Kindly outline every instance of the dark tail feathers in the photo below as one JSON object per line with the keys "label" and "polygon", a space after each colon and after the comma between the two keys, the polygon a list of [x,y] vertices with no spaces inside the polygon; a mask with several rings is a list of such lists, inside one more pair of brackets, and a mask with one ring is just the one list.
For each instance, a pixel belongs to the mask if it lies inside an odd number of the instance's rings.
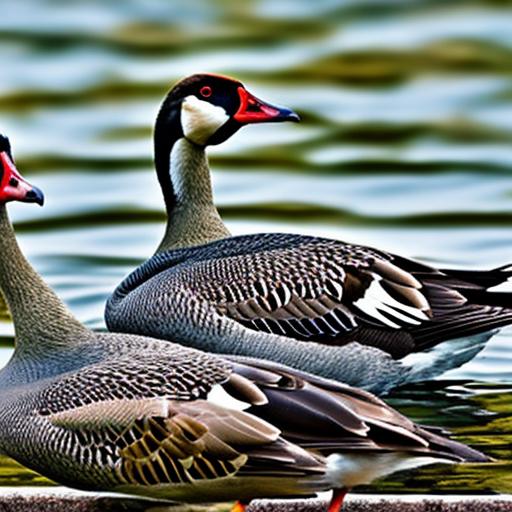
{"label": "dark tail feathers", "polygon": [[[466,297],[472,303],[477,304],[495,306],[512,309],[512,264],[508,264],[488,271],[454,270],[449,269],[441,271],[454,279],[452,286]],[[505,288],[508,281],[510,284],[510,288]]]}
{"label": "dark tail feathers", "polygon": [[498,286],[502,284],[512,277],[512,264],[508,264],[491,270],[480,271],[470,270],[464,270],[442,269],[441,271],[449,276],[459,280],[461,287],[465,284],[480,288],[488,289]]}

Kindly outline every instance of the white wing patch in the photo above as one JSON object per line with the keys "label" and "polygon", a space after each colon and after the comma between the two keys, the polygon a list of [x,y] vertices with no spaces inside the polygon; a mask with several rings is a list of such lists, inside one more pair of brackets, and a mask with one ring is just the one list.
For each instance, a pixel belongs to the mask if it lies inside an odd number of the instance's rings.
{"label": "white wing patch", "polygon": [[228,121],[229,117],[225,110],[221,107],[199,99],[195,95],[190,95],[183,100],[181,111],[181,121],[183,132],[186,138],[195,143],[203,146],[211,136],[223,125]]}
{"label": "white wing patch", "polygon": [[425,312],[414,307],[402,303],[393,298],[381,285],[382,278],[376,274],[372,274],[373,280],[363,297],[354,302],[354,306],[358,307],[361,311],[372,317],[387,326],[397,329],[401,327],[400,323],[396,323],[393,319],[402,323],[417,325],[421,324],[421,320],[430,320]]}
{"label": "white wing patch", "polygon": [[246,402],[244,402],[233,397],[225,390],[221,384],[216,384],[218,385],[213,386],[210,392],[207,396],[207,401],[221,407],[234,410],[243,411],[249,408],[253,404]]}

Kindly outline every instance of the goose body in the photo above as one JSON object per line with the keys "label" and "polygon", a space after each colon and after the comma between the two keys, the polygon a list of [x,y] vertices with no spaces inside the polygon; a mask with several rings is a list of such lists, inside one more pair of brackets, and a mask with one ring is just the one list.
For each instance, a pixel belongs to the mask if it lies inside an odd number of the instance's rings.
{"label": "goose body", "polygon": [[320,491],[336,489],[336,505],[345,489],[399,469],[439,461],[451,462],[488,460],[485,455],[414,424],[371,394],[270,362],[220,357],[172,343],[138,335],[92,332],[80,324],[24,258],[7,215],[5,201],[15,199],[42,203],[42,194],[16,174],[16,191],[9,188],[14,167],[7,140],[0,137],[0,154],[3,165],[0,178],[0,287],[6,299],[15,324],[16,340],[14,355],[0,374],[0,452],[62,484],[87,490],[106,491],[191,502],[268,497],[310,496]]}
{"label": "goose body", "polygon": [[[329,239],[292,234],[260,234],[231,237],[213,203],[209,169],[205,151],[207,145],[221,142],[247,123],[297,120],[289,110],[270,106],[251,96],[239,82],[218,76],[195,75],[179,83],[168,95],[158,116],[155,129],[155,165],[164,196],[168,215],[166,232],[157,252],[123,281],[107,302],[105,317],[109,330],[143,334],[176,341],[213,352],[265,358],[382,393],[399,384],[431,378],[466,362],[476,355],[496,331],[512,322],[512,265],[488,271],[441,270],[385,251]],[[217,117],[219,124],[203,123],[207,116],[195,115],[195,126],[200,140],[191,128],[188,103],[199,109],[203,103],[224,111],[225,115]],[[202,98],[205,86],[213,94]]]}

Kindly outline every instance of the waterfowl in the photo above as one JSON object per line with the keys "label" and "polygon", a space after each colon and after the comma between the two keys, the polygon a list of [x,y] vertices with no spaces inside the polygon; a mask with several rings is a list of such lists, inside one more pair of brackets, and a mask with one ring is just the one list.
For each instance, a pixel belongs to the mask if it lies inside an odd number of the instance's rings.
{"label": "waterfowl", "polygon": [[11,200],[43,204],[43,193],[26,182],[16,170],[7,138],[0,136],[0,287],[7,301],[15,325],[16,341],[13,357],[0,372],[0,452],[62,484],[88,490],[118,492],[164,499],[195,502],[238,499],[245,503],[252,498],[306,496],[328,489],[336,490],[329,511],[339,510],[346,489],[397,469],[438,461],[487,461],[486,455],[418,426],[369,393],[311,376],[271,362],[225,359],[176,344],[137,335],[92,332],[79,323],[26,260],[20,250],[4,204]]}
{"label": "waterfowl", "polygon": [[254,97],[239,81],[215,75],[194,75],[178,83],[168,94],[157,117],[154,133],[155,167],[165,200],[168,217],[165,235],[155,254],[122,281],[107,302],[105,317],[109,330],[151,335],[219,353],[260,357],[381,393],[401,383],[432,378],[473,358],[496,331],[512,322],[512,265],[488,271],[441,270],[385,251],[324,238],[291,234],[268,233],[231,237],[213,203],[206,147],[221,143],[246,124],[299,120],[291,110],[270,105]]}

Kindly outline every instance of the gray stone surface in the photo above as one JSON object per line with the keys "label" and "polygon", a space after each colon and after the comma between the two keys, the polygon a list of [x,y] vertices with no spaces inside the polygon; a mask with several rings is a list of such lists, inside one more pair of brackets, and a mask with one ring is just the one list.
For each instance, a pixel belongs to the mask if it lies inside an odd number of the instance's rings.
{"label": "gray stone surface", "polygon": [[[381,498],[356,496],[346,501],[342,512],[512,512],[512,501],[503,500],[498,497],[491,499],[477,499],[470,497],[466,497],[459,499],[445,499],[438,497],[421,498],[416,500],[403,499],[399,497],[385,497]],[[326,512],[328,502],[315,500],[307,502],[303,501],[287,502],[260,502],[251,507],[248,512]]]}
{"label": "gray stone surface", "polygon": [[[202,506],[172,505],[133,498],[107,496],[64,490],[41,491],[33,490],[26,492],[15,490],[10,491],[0,490],[0,512],[167,512],[228,512],[231,504],[219,504],[212,506]],[[462,497],[444,496],[396,496],[350,495],[342,512],[512,512],[512,496],[466,496]],[[286,501],[256,501],[249,507],[248,512],[325,512],[328,502],[317,499],[306,501],[302,500]]]}

